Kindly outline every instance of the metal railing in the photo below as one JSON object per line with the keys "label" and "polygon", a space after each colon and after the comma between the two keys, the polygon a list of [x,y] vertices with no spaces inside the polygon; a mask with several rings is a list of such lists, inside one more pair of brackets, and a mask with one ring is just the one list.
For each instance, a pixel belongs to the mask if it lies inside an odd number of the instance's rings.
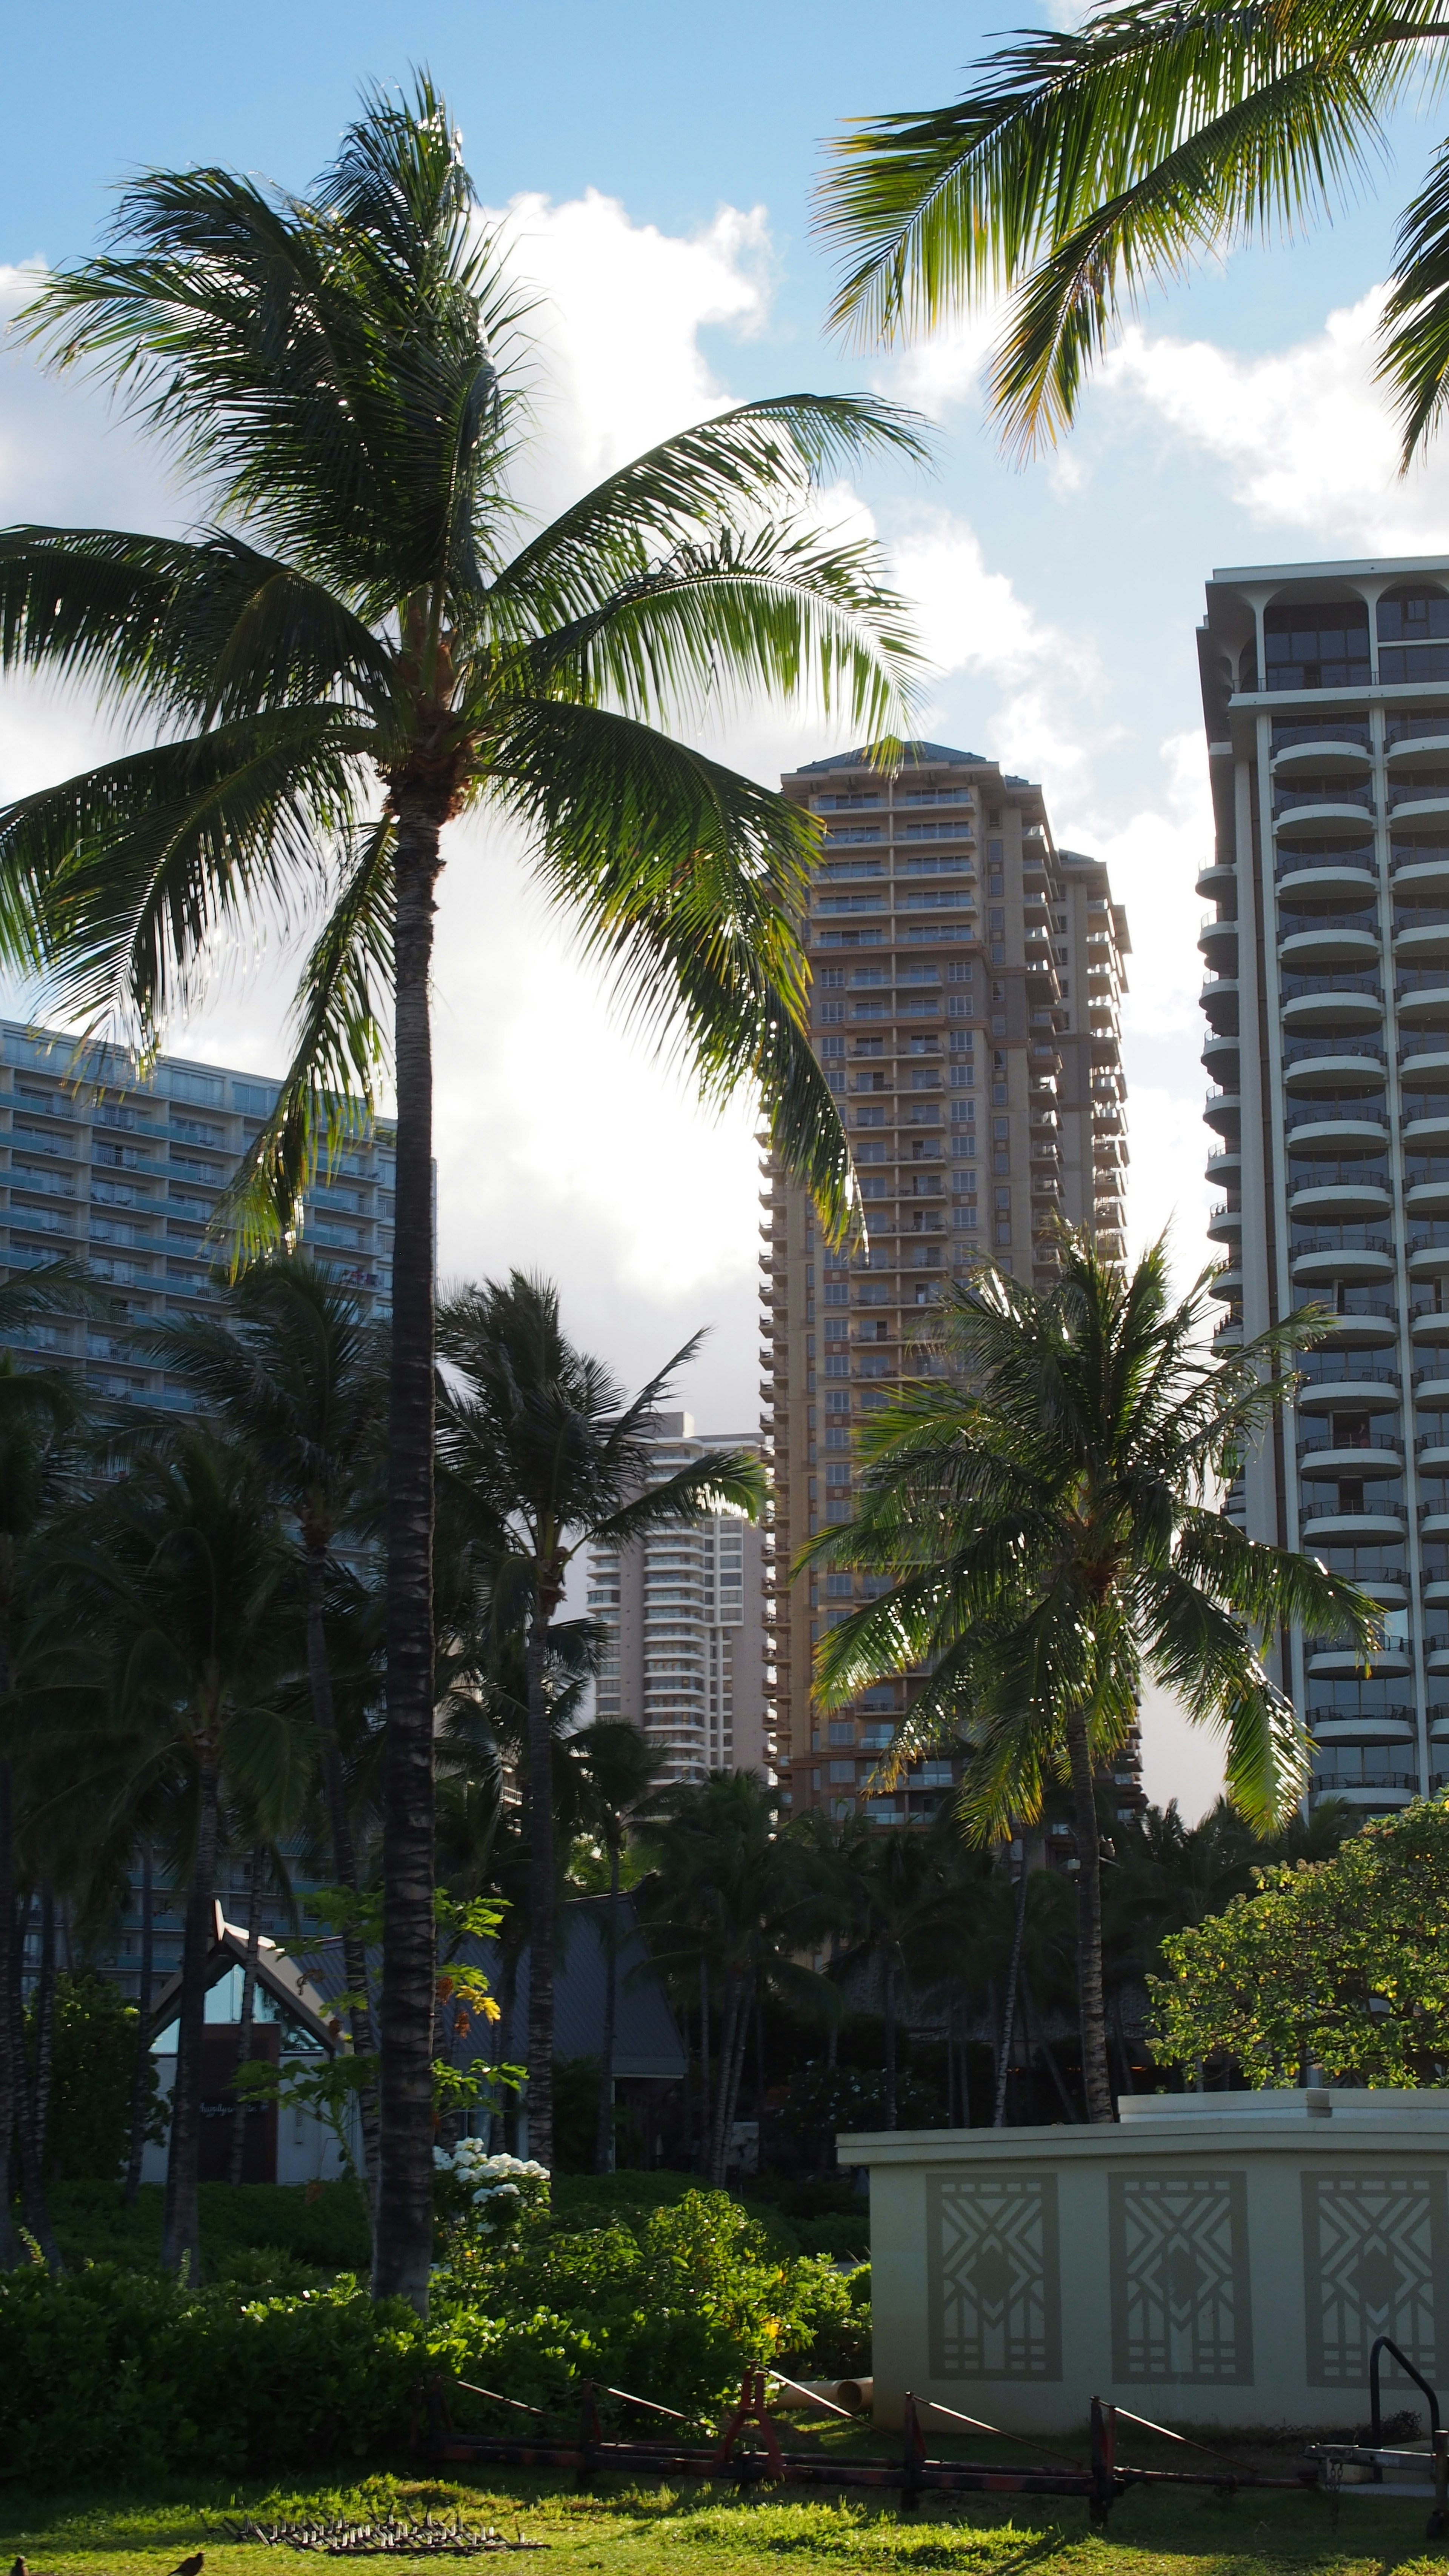
{"label": "metal railing", "polygon": [[[1401,1437],[1390,1435],[1356,1435],[1351,1438],[1340,1438],[1330,1434],[1300,1438],[1297,1444],[1297,1456],[1300,1462],[1309,1457],[1331,1455],[1387,1454],[1402,1459],[1405,1445]],[[1427,1444],[1416,1442],[1416,1448]]]}
{"label": "metal railing", "polygon": [[1372,744],[1368,723],[1347,719],[1337,722],[1330,719],[1295,725],[1273,725],[1270,749],[1274,758],[1282,750],[1310,742],[1341,742],[1360,746],[1367,752]]}
{"label": "metal railing", "polygon": [[1281,845],[1275,868],[1275,880],[1280,884],[1285,877],[1330,868],[1345,868],[1370,876],[1377,876],[1376,855],[1371,845],[1311,851],[1300,845]]}
{"label": "metal railing", "polygon": [[[1290,1258],[1294,1260],[1318,1253],[1370,1251],[1387,1254],[1394,1249],[1390,1238],[1358,1226],[1342,1226],[1335,1228],[1322,1228],[1295,1237],[1290,1246]],[[1449,1241],[1449,1229],[1445,1229],[1443,1240]]]}
{"label": "metal railing", "polygon": [[1378,975],[1370,972],[1331,972],[1320,976],[1284,969],[1280,976],[1282,995],[1284,1001],[1308,996],[1338,994],[1364,994],[1382,1000],[1382,981]]}
{"label": "metal railing", "polygon": [[1373,809],[1373,786],[1326,781],[1297,789],[1275,787],[1273,798],[1273,815],[1279,816],[1306,808],[1343,806],[1369,811]]}
{"label": "metal railing", "polygon": [[1286,1132],[1291,1133],[1301,1128],[1319,1124],[1353,1122],[1372,1124],[1381,1128],[1387,1125],[1387,1111],[1379,1101],[1358,1101],[1350,1099],[1344,1102],[1314,1103],[1290,1109],[1285,1122]]}
{"label": "metal railing", "polygon": [[1336,1057],[1363,1059],[1383,1065],[1387,1065],[1387,1052],[1381,1041],[1353,1030],[1335,1036],[1291,1037],[1285,1040],[1283,1058],[1285,1065]]}

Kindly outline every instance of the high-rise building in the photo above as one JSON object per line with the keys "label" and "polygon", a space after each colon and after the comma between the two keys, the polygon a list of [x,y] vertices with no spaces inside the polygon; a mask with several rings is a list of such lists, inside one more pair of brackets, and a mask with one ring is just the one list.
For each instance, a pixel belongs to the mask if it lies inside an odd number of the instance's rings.
{"label": "high-rise building", "polygon": [[[206,1230],[242,1156],[272,1109],[280,1086],[273,1080],[164,1055],[144,1079],[125,1049],[77,1044],[63,1033],[0,1020],[0,1275],[22,1272],[64,1256],[118,1291],[116,1325],[56,1322],[29,1326],[11,1340],[35,1358],[79,1369],[92,1389],[107,1399],[191,1409],[192,1395],[137,1355],[124,1328],[192,1312],[208,1295],[221,1246]],[[365,1311],[379,1317],[390,1310],[396,1130],[380,1120],[321,1168],[305,1200],[300,1239],[335,1268]]]}
{"label": "high-rise building", "polygon": [[[766,1664],[765,1593],[773,1578],[775,1534],[731,1510],[659,1529],[623,1545],[590,1549],[588,1610],[610,1633],[595,1693],[600,1719],[625,1718],[638,1725],[664,1758],[663,1781],[697,1780],[713,1769],[749,1769],[771,1784],[775,1776],[770,1672]],[[756,1449],[752,1435],[698,1435],[688,1412],[660,1414],[651,1447],[657,1481],[714,1453]]]}
{"label": "high-rise building", "polygon": [[[811,1654],[822,1629],[871,1594],[871,1579],[835,1572],[789,1584],[788,1566],[806,1536],[854,1511],[853,1431],[898,1380],[936,1364],[917,1345],[945,1284],[986,1260],[1042,1284],[1055,1273],[1055,1219],[1088,1225],[1112,1253],[1124,1253],[1125,1146],[1119,1016],[1128,930],[1101,863],[1054,847],[1040,788],[976,755],[916,742],[890,777],[857,752],[807,766],[783,779],[784,793],[820,816],[825,830],[808,917],[816,1050],[846,1117],[870,1230],[867,1250],[826,1251],[807,1194],[766,1155],[762,1238],[763,1431],[776,1485],[775,1718],[784,1795],[796,1810],[823,1802],[844,1813],[857,1804],[906,1701],[907,1681],[872,1689],[855,1708],[822,1719],[811,1704]],[[925,1812],[952,1777],[949,1762],[920,1765],[896,1796],[868,1800],[881,1822]]]}
{"label": "high-rise building", "polygon": [[1248,567],[1214,573],[1199,641],[1217,844],[1197,887],[1216,907],[1203,925],[1210,1174],[1226,1190],[1210,1229],[1224,1252],[1218,1346],[1234,1345],[1309,1302],[1332,1313],[1331,1337],[1301,1359],[1302,1391],[1249,1462],[1228,1507],[1251,1535],[1309,1551],[1362,1584],[1386,1611],[1386,1646],[1363,1671],[1355,1654],[1298,1632],[1277,1643],[1276,1668],[1315,1738],[1313,1789],[1382,1812],[1449,1782],[1449,665],[1449,557]]}
{"label": "high-rise building", "polygon": [[[39,1365],[72,1369],[104,1401],[192,1411],[196,1398],[137,1352],[129,1331],[205,1309],[223,1245],[206,1231],[223,1191],[276,1101],[277,1081],[164,1055],[144,1079],[124,1048],[78,1045],[67,1033],[0,1020],[0,1277],[15,1276],[64,1256],[116,1291],[116,1320],[31,1323],[7,1336],[9,1346]],[[379,1319],[390,1313],[396,1128],[380,1119],[321,1168],[305,1199],[300,1240],[349,1287],[363,1312]],[[134,1995],[139,1981],[141,1885],[138,1862],[118,1931],[94,1961]],[[158,1882],[153,1898],[154,1976],[158,1985],[180,1965],[185,1897]],[[245,1919],[245,1855],[222,1862],[217,1891],[231,1917]],[[274,1889],[264,1904],[262,1928],[269,1936],[286,1931],[287,1911]],[[36,1940],[32,1937],[25,1972],[33,1971]]]}

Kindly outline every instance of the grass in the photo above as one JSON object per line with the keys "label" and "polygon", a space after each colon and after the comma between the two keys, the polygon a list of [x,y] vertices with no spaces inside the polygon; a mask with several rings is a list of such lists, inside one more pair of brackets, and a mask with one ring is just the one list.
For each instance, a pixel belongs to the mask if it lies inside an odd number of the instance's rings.
{"label": "grass", "polygon": [[[958,2570],[968,2576],[1218,2576],[1278,2576],[1278,2571],[1322,2571],[1322,2576],[1382,2576],[1386,2569],[1444,2569],[1444,2544],[1425,2544],[1425,2504],[1345,2502],[1335,2532],[1325,2498],[1305,2492],[1221,2497],[1209,2491],[1137,2491],[1118,2502],[1106,2533],[1092,2531],[1085,2504],[1063,2499],[933,2498],[903,2519],[893,2499],[789,2497],[768,2489],[742,2497],[706,2487],[579,2495],[559,2481],[489,2470],[470,2481],[375,2477],[353,2486],[173,2488],[149,2497],[29,2498],[0,2490],[0,2552],[25,2558],[32,2576],[171,2576],[180,2561],[201,2549],[207,2576],[315,2576],[319,2561],[298,2551],[234,2543],[218,2531],[219,2518],[238,2510],[288,2518],[315,2510],[371,2517],[394,2502],[402,2511],[460,2512],[547,2544],[546,2576],[682,2576],[738,2576],[765,2576],[783,2566],[831,2571]],[[1130,2456],[1144,2466],[1166,2465],[1167,2446],[1143,2439]],[[357,2564],[419,2570],[429,2561],[402,2558]],[[893,2439],[883,2434],[861,2438],[859,2447],[887,2452]],[[1292,2455],[1279,2453],[1268,2473],[1291,2474]],[[1000,2447],[979,2444],[972,2456],[1006,2458]]]}

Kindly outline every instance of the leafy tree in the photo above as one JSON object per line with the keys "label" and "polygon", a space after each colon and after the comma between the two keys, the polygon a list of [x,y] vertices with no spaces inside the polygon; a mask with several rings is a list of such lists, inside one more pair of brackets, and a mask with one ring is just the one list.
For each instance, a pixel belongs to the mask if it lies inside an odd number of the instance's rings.
{"label": "leafy tree", "polygon": [[880,1971],[884,2013],[884,2127],[897,2127],[897,2012],[901,1983],[932,1984],[939,1970],[940,1942],[948,1935],[959,1898],[939,1838],[916,1830],[881,1831],[852,1818],[838,1850],[846,1941],[833,1967],[841,1977],[862,1966]]}
{"label": "leafy tree", "polygon": [[[832,318],[886,337],[936,324],[1007,294],[1007,318],[991,364],[990,403],[1019,451],[1054,439],[1072,420],[1085,378],[1144,289],[1177,282],[1196,260],[1277,233],[1291,237],[1350,198],[1384,151],[1383,119],[1406,104],[1438,97],[1443,23],[1434,7],[1340,0],[1229,10],[1141,0],[1092,10],[1078,27],[1017,33],[986,55],[953,105],[858,120],[839,137],[820,194],[822,224],[846,260]],[[1439,423],[1449,382],[1449,144],[1439,144],[1426,179],[1400,219],[1393,284],[1381,325],[1380,368],[1402,423],[1405,466]]]}
{"label": "leafy tree", "polygon": [[109,1746],[87,1748],[97,1788],[109,1755],[118,1806],[145,1798],[157,1779],[165,1785],[187,1884],[163,2245],[164,2261],[199,2278],[198,2175],[205,1964],[214,1938],[217,1855],[227,1789],[235,1785],[284,1807],[302,1764],[283,1685],[299,1664],[293,1558],[281,1531],[277,1503],[252,1453],[204,1423],[187,1423],[140,1456],[90,1504],[62,1578],[106,1645],[116,1674]]}
{"label": "leafy tree", "polygon": [[[325,1615],[338,1541],[372,1509],[380,1476],[386,1409],[386,1353],[376,1328],[361,1316],[357,1301],[328,1267],[294,1251],[251,1262],[229,1286],[221,1313],[177,1320],[145,1338],[148,1351],[260,1458],[273,1496],[295,1520],[304,1566],[307,1675],[335,1883],[355,1896],[361,1882],[339,1730]],[[371,2058],[374,2042],[365,1957],[354,1914],[346,1918],[342,1935],[353,2052]],[[377,2183],[376,2097],[369,2092],[361,2105],[368,2178]]]}
{"label": "leafy tree", "polygon": [[614,2097],[619,1953],[623,1937],[619,1906],[621,1866],[629,1826],[663,1772],[665,1757],[633,1723],[598,1721],[574,1738],[569,1749],[584,1773],[584,1820],[599,1835],[608,1861],[608,1913],[604,1921],[605,1999],[599,2061],[595,2164],[598,2173],[613,2172],[615,2161]]}
{"label": "leafy tree", "polygon": [[382,2000],[382,2178],[375,2287],[425,2306],[431,2250],[434,1380],[430,965],[445,826],[469,810],[520,833],[541,890],[573,923],[629,1013],[677,1051],[710,1102],[757,1087],[776,1148],[843,1229],[855,1196],[840,1116],[811,1050],[798,910],[819,831],[787,801],[672,740],[661,725],[733,690],[817,698],[876,738],[896,722],[913,653],[871,547],[818,532],[803,509],[818,478],[870,452],[922,453],[908,417],[858,397],[781,396],[715,416],[609,476],[547,528],[519,531],[509,475],[525,423],[526,310],[479,215],[444,100],[423,76],[408,99],[368,93],[335,161],[305,200],[219,167],[145,174],[125,190],[103,255],[46,281],[29,322],[57,359],[107,376],[196,489],[207,524],[192,538],[27,527],[0,538],[0,663],[94,684],[154,742],[0,813],[0,958],[30,976],[40,965],[69,1013],[129,1018],[147,1046],[220,937],[313,900],[323,919],[301,976],[296,1056],[252,1161],[261,1197],[290,1211],[323,1123],[335,1140],[349,1088],[371,1097],[384,1015],[392,1013],[398,1147],[387,1512],[386,1974]]}
{"label": "leafy tree", "polygon": [[556,1290],[515,1271],[507,1281],[464,1290],[439,1313],[439,1350],[454,1372],[440,1387],[440,1466],[453,1512],[469,1518],[480,1548],[493,1558],[500,1601],[508,1575],[527,1615],[526,1674],[530,1800],[528,2113],[530,2153],[551,2165],[556,1873],[552,1799],[538,1790],[553,1777],[553,1726],[549,1636],[574,1557],[599,1542],[623,1544],[653,1529],[690,1521],[725,1504],[755,1514],[765,1499],[760,1461],[748,1452],[714,1454],[657,1479],[649,1432],[672,1381],[698,1350],[698,1335],[629,1401],[603,1365],[571,1345],[561,1327]]}
{"label": "leafy tree", "polygon": [[1255,1873],[1256,1891],[1162,1942],[1163,1973],[1148,1980],[1163,2051],[1175,2059],[1234,2059],[1254,2086],[1295,2085],[1305,2064],[1319,2063],[1329,2075],[1373,2086],[1449,2083],[1449,1802],[1416,1801],[1401,1813],[1368,1823],[1327,1860],[1279,1864]]}
{"label": "leafy tree", "polygon": [[967,1747],[959,1812],[979,1841],[1001,1839],[1014,1819],[1036,1820],[1052,1780],[1070,1779],[1077,1850],[1078,1956],[1084,2072],[1089,2118],[1113,2118],[1103,1994],[1100,1847],[1093,1776],[1122,1748],[1149,1673],[1225,1739],[1228,1796],[1251,1820],[1271,1824],[1298,1799],[1306,1772],[1306,1742],[1292,1706],[1268,1676],[1249,1632],[1293,1620],[1367,1641],[1376,1633],[1372,1603],[1310,1559],[1245,1538],[1215,1505],[1215,1495],[1293,1384],[1282,1365],[1307,1328],[1297,1316],[1219,1362],[1206,1352],[1207,1273],[1179,1306],[1169,1301],[1165,1249],[1159,1242],[1127,1276],[1082,1236],[1064,1234],[1059,1279],[1041,1290],[989,1269],[945,1303],[940,1339],[952,1376],[911,1384],[862,1430],[863,1492],[856,1520],[808,1541],[799,1563],[848,1563],[888,1577],[889,1589],[826,1635],[817,1652],[817,1687],[824,1706],[838,1705],[881,1677],[915,1671],[918,1686],[892,1746],[896,1768],[944,1740]]}
{"label": "leafy tree", "polygon": [[799,1955],[823,1929],[828,1905],[817,1862],[800,1839],[777,1831],[774,1794],[748,1771],[719,1771],[661,1792],[659,1819],[649,1821],[642,1837],[654,1870],[637,1895],[656,1961],[667,1973],[702,1967],[722,1998],[713,2104],[705,2104],[709,2179],[723,2184],[753,2011],[767,1991],[822,2018],[830,2008],[824,1982],[799,1964]]}
{"label": "leafy tree", "polygon": [[[113,1978],[92,1972],[60,1973],[55,1993],[51,2089],[44,2158],[47,2179],[61,2182],[92,2180],[114,2182],[128,2152],[136,2042],[140,2017],[137,2007],[127,2002]],[[142,2133],[157,2143],[166,2134],[154,2063],[148,2056],[150,2080]],[[27,2047],[33,2053],[38,2036],[36,1998],[27,2015]]]}

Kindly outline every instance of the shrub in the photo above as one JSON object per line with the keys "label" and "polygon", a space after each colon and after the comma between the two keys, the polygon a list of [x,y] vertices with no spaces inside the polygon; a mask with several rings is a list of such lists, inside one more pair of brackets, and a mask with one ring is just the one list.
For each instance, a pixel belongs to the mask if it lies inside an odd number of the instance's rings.
{"label": "shrub", "polygon": [[[733,2393],[745,2363],[788,2359],[797,2369],[862,2367],[869,2275],[846,2276],[825,2259],[779,2260],[751,2219],[723,2194],[697,2193],[624,2224],[568,2230],[546,2220],[439,2269],[429,2324],[399,2304],[377,2307],[351,2276],[319,2288],[251,2293],[235,2283],[190,2290],[167,2279],[102,2263],[57,2280],[40,2268],[0,2277],[0,2476],[40,2484],[151,2480],[171,2474],[260,2475],[381,2459],[405,2446],[415,2390],[433,2372],[485,2383],[571,2418],[581,2375],[624,2385],[688,2412],[710,2412]],[[488,2420],[482,2400],[458,2397],[459,2420]]]}

